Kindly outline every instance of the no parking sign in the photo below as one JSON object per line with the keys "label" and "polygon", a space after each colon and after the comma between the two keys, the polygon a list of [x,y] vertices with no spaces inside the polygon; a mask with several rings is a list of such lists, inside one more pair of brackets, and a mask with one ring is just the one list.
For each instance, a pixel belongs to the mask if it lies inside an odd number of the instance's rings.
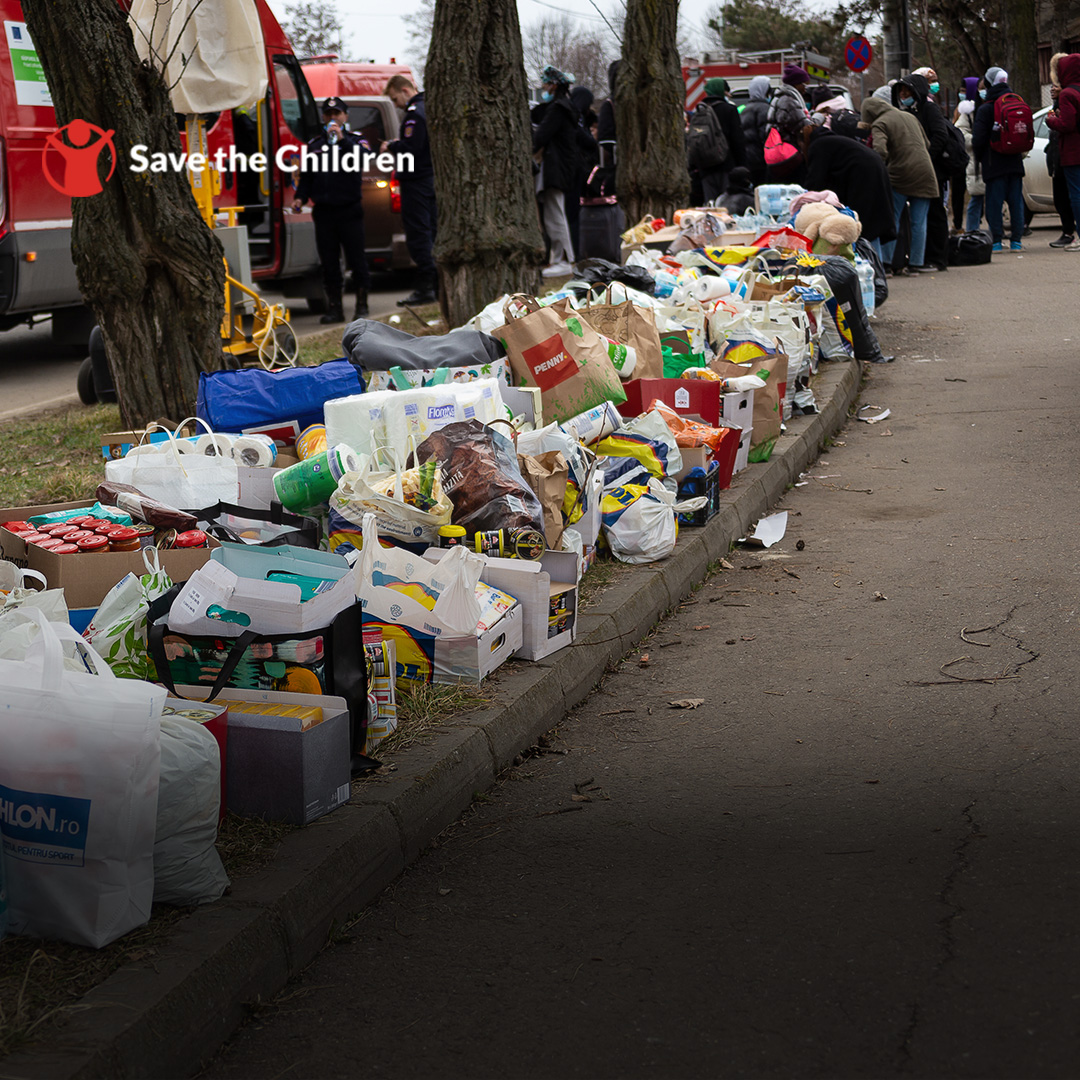
{"label": "no parking sign", "polygon": [[859,34],[850,38],[845,45],[845,64],[852,72],[862,73],[869,67],[873,57],[873,51],[869,40]]}

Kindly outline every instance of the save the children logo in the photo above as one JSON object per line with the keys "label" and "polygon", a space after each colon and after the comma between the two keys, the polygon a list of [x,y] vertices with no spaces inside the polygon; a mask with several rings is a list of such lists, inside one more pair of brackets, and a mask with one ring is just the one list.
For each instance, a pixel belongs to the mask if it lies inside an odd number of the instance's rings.
{"label": "save the children logo", "polygon": [[[52,133],[46,139],[42,155],[42,165],[46,180],[55,190],[69,197],[97,195],[104,189],[99,167],[102,152],[107,149],[110,159],[106,182],[112,175],[117,165],[117,153],[113,142],[114,130],[105,130],[83,119],[75,119]],[[58,152],[63,162],[63,176],[54,174],[55,157],[50,157],[50,151]]]}

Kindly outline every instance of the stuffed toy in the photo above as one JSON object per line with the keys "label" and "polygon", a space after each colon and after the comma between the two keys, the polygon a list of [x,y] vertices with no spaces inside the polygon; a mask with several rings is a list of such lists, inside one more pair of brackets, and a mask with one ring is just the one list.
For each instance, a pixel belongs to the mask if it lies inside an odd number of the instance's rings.
{"label": "stuffed toy", "polygon": [[826,202],[814,202],[803,206],[797,213],[793,227],[811,241],[813,254],[839,255],[848,259],[854,263],[854,244],[861,234],[861,224],[853,211],[842,211]]}

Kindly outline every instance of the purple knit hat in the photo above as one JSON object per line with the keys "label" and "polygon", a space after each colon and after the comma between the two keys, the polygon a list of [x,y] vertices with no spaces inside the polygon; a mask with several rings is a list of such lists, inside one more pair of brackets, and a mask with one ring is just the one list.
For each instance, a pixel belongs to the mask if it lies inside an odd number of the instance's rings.
{"label": "purple knit hat", "polygon": [[808,73],[803,69],[795,65],[789,65],[785,67],[782,79],[783,83],[797,86],[806,84],[810,81]]}
{"label": "purple knit hat", "polygon": [[974,76],[963,78],[963,84],[966,100],[978,102],[978,89],[979,77]]}

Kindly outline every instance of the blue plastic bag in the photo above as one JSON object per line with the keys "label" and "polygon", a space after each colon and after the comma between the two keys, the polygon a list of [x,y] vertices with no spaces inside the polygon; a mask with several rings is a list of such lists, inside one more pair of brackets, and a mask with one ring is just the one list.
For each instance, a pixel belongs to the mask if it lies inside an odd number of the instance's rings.
{"label": "blue plastic bag", "polygon": [[233,432],[268,424],[296,420],[301,429],[324,421],[323,406],[327,400],[362,393],[365,387],[357,369],[347,360],[339,359],[311,367],[297,367],[274,373],[254,368],[200,374],[196,412],[214,431]]}

